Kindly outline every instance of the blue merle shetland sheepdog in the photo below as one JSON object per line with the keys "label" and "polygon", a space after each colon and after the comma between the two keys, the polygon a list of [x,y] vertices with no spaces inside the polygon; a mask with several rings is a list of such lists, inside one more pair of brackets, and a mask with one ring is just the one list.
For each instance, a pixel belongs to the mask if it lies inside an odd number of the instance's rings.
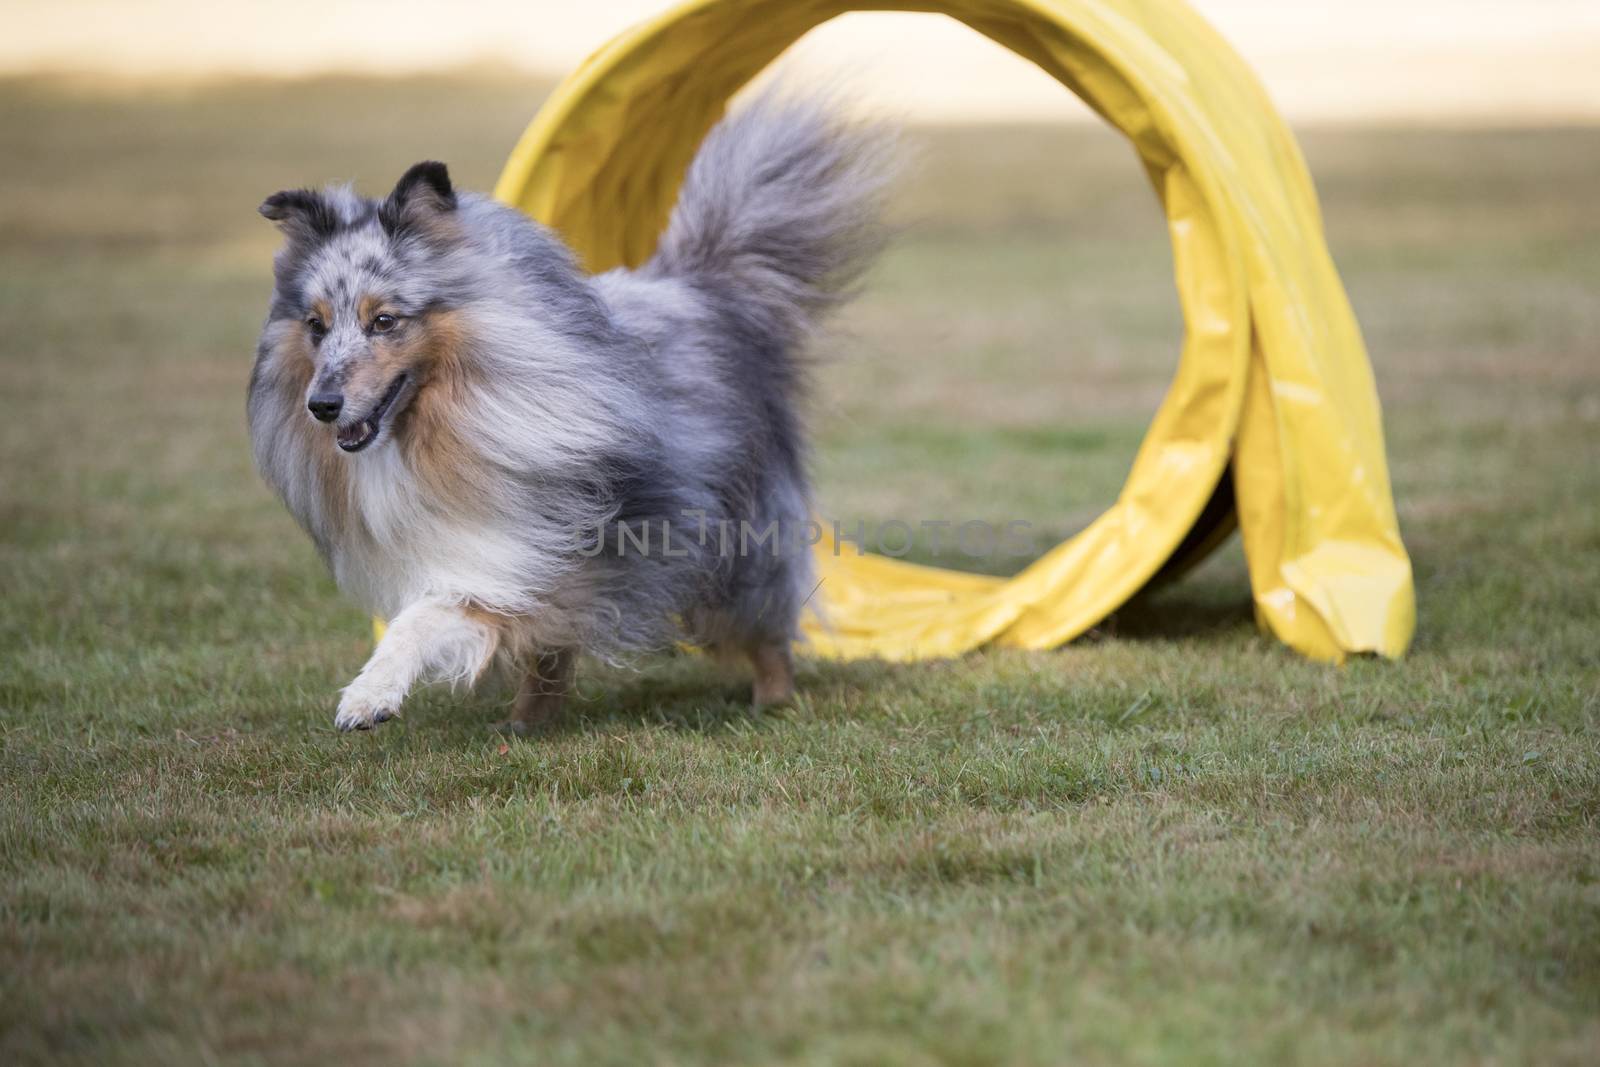
{"label": "blue merle shetland sheepdog", "polygon": [[[259,208],[285,235],[247,399],[257,466],[315,542],[342,591],[390,624],[370,659],[343,692],[334,721],[341,730],[366,729],[395,716],[417,682],[475,680],[498,655],[524,676],[509,728],[520,733],[558,711],[580,652],[612,658],[685,640],[753,662],[755,703],[784,702],[794,691],[790,648],[813,585],[809,552],[708,541],[704,532],[730,522],[792,530],[808,523],[810,511],[802,420],[803,350],[822,316],[843,299],[881,244],[880,208],[893,165],[889,133],[840,120],[824,105],[769,93],[720,123],[700,147],[654,257],[637,269],[587,275],[555,234],[511,208],[453,187],[444,164],[417,163],[381,201],[341,188],[276,192]],[[657,540],[640,551],[638,529]]]}

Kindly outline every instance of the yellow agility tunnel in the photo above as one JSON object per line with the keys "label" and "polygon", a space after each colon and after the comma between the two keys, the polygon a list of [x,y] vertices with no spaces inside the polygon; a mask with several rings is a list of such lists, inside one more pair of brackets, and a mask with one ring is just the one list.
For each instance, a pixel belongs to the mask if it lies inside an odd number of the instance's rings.
{"label": "yellow agility tunnel", "polygon": [[690,0],[606,44],[556,90],[515,147],[495,194],[558,230],[593,271],[644,262],[665,224],[688,162],[732,95],[814,26],[854,9],[924,12],[951,16],[1048,72],[1130,140],[1168,217],[1185,332],[1178,369],[1114,505],[1093,524],[1009,579],[970,575],[818,545],[824,625],[809,627],[810,650],[823,656],[904,660],[950,656],[987,645],[1050,649],[1087,631],[1157,579],[1180,572],[1218,544],[1238,520],[1259,624],[1293,648],[1317,659],[1339,660],[1352,653],[1402,654],[1414,628],[1413,580],[1392,504],[1377,397],[1362,336],[1325,244],[1315,191],[1295,140],[1243,60],[1184,0]]}

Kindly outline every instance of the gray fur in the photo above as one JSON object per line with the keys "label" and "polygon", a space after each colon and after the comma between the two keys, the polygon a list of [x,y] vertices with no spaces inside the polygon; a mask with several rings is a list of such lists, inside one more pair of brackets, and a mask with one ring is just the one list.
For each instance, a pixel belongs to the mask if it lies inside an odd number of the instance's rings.
{"label": "gray fur", "polygon": [[[442,166],[421,165],[381,204],[343,189],[279,195],[262,208],[288,236],[250,388],[248,409],[258,466],[323,551],[340,586],[371,610],[391,617],[422,602],[470,607],[507,620],[518,648],[583,648],[609,657],[685,637],[700,643],[736,647],[794,638],[812,580],[808,551],[727,553],[696,541],[687,512],[703,513],[713,530],[721,520],[798,530],[811,515],[802,419],[803,349],[824,313],[846,295],[882,241],[876,213],[890,172],[882,131],[846,126],[817,104],[768,94],[715,127],[694,160],[658,252],[641,269],[587,276],[551,231],[484,197],[450,192]],[[373,448],[345,456],[306,412],[301,330],[313,300],[348,308],[375,291],[416,317],[453,311],[466,326],[468,352],[452,390],[452,432],[470,456],[445,493],[418,475],[418,413],[439,380],[406,387]],[[335,383],[367,345],[340,310],[313,358],[312,382]],[[676,555],[592,550],[594,535],[619,522],[677,530]]]}

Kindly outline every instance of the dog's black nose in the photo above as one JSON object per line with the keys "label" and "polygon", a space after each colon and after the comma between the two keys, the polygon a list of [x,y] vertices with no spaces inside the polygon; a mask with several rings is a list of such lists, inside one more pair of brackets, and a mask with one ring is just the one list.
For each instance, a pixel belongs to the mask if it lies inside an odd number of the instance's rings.
{"label": "dog's black nose", "polygon": [[339,416],[343,405],[343,398],[340,393],[316,393],[308,399],[307,406],[314,417],[321,422],[331,422]]}

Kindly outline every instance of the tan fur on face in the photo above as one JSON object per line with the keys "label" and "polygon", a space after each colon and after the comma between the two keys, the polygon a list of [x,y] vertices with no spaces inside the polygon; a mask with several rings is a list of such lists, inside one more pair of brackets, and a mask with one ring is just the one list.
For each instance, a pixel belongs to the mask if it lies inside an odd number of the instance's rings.
{"label": "tan fur on face", "polygon": [[360,300],[357,310],[360,324],[365,327],[372,323],[378,315],[386,311],[386,302],[383,298],[373,295],[367,295]]}
{"label": "tan fur on face", "polygon": [[467,402],[471,378],[468,334],[464,315],[456,311],[433,312],[411,323],[403,344],[419,370],[419,390],[395,431],[409,466],[430,492],[465,513],[475,513],[487,507],[494,483],[478,468],[482,461],[474,450],[470,449],[458,430],[460,413]]}
{"label": "tan fur on face", "polygon": [[[304,323],[292,320],[278,320],[268,325],[267,338],[276,355],[270,380],[284,411],[296,413],[284,422],[281,431],[295,436],[304,455],[310,457],[315,469],[313,484],[317,486],[323,503],[324,514],[335,527],[343,527],[349,518],[349,495],[346,468],[331,435],[304,412],[304,399],[316,369],[314,348]],[[326,313],[319,301],[318,314]]]}
{"label": "tan fur on face", "polygon": [[363,416],[376,405],[399,374],[423,371],[427,355],[427,347],[412,340],[423,332],[420,321],[404,324],[389,334],[369,333],[366,356],[348,362],[344,383],[347,411]]}
{"label": "tan fur on face", "polygon": [[[456,427],[469,382],[465,320],[458,311],[431,312],[403,323],[389,334],[369,334],[367,355],[350,363],[344,386],[348,405],[362,413],[375,404],[399,374],[410,374],[416,391],[407,407],[393,415],[389,430],[408,467],[448,512],[466,518],[486,511],[492,484]],[[335,526],[343,528],[355,517],[351,464],[362,461],[339,451],[331,428],[316,422],[305,412],[305,396],[318,369],[316,348],[303,321],[281,320],[269,326],[269,340],[276,352],[273,386],[284,411],[292,412],[282,431],[294,435],[313,464],[324,512]],[[360,314],[374,316],[385,309],[381,298],[369,296],[360,301]],[[328,313],[320,300],[312,307],[319,315]]]}

